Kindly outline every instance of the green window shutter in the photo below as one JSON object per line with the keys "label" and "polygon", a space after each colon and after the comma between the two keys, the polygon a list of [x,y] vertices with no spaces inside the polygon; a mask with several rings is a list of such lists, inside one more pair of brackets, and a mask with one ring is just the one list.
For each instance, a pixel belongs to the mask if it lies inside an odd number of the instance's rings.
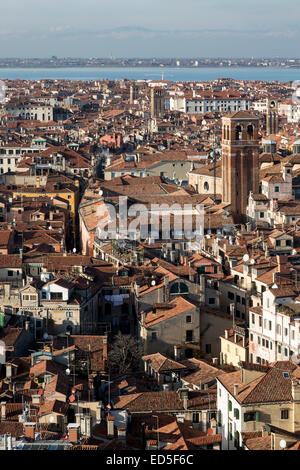
{"label": "green window shutter", "polygon": [[256,411],[255,414],[255,421],[258,422],[259,420],[259,411]]}
{"label": "green window shutter", "polygon": [[0,314],[0,328],[3,328],[4,324],[4,315],[2,314]]}
{"label": "green window shutter", "polygon": [[228,403],[228,407],[229,411],[232,411],[232,403],[229,399]]}
{"label": "green window shutter", "polygon": [[234,417],[237,419],[239,419],[239,410],[235,408],[234,411]]}
{"label": "green window shutter", "polygon": [[244,422],[248,422],[248,413],[244,413]]}

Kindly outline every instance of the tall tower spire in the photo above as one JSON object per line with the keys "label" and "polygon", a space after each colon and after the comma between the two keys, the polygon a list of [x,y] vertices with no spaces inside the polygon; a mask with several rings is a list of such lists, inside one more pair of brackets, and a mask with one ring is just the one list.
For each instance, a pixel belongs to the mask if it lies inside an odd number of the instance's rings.
{"label": "tall tower spire", "polygon": [[259,189],[259,166],[258,159],[259,149],[258,136],[259,118],[246,111],[239,111],[222,118],[222,201],[231,205],[231,212],[236,223],[243,221],[245,218],[249,192],[257,193]]}

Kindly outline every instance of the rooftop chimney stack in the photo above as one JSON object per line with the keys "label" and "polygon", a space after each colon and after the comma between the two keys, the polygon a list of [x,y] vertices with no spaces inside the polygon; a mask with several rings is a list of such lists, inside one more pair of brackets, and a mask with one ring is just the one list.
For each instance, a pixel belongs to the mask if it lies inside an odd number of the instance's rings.
{"label": "rooftop chimney stack", "polygon": [[237,396],[238,392],[238,384],[234,384],[234,396]]}
{"label": "rooftop chimney stack", "polygon": [[114,416],[110,415],[108,415],[107,418],[107,437],[110,439],[114,438]]}
{"label": "rooftop chimney stack", "polygon": [[71,423],[67,425],[68,431],[68,440],[71,442],[79,442],[80,438],[80,424],[78,423]]}
{"label": "rooftop chimney stack", "polygon": [[24,425],[24,430],[25,438],[33,439],[34,441],[35,437],[36,423],[34,422],[25,422]]}
{"label": "rooftop chimney stack", "polygon": [[6,418],[6,402],[4,401],[2,402],[1,403],[1,420],[5,420]]}
{"label": "rooftop chimney stack", "polygon": [[180,360],[181,356],[181,345],[177,345],[179,344],[175,345],[174,346],[174,359],[176,360]]}

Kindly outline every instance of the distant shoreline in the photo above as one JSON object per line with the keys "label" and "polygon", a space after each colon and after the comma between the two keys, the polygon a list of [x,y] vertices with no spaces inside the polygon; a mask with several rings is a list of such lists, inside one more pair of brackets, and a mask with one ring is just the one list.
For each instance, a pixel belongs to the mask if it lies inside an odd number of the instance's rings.
{"label": "distant shoreline", "polygon": [[290,70],[296,69],[300,69],[300,65],[290,66],[257,66],[237,65],[231,66],[227,65],[223,66],[210,64],[209,65],[189,66],[181,65],[183,66],[168,66],[170,65],[158,66],[149,64],[135,65],[122,65],[118,64],[114,65],[104,65],[96,64],[98,65],[80,64],[71,64],[51,65],[41,64],[23,65],[17,64],[5,65],[0,63],[0,69],[52,69],[71,68],[69,69],[78,68],[85,68],[89,69],[96,68],[106,68],[131,69],[135,68],[139,69],[146,68],[159,69],[157,70],[166,69],[172,69],[176,70],[185,69],[190,69],[194,70],[201,69],[209,69],[213,68],[222,70],[223,69],[235,69],[239,68],[244,69],[255,69],[259,70],[274,69]]}

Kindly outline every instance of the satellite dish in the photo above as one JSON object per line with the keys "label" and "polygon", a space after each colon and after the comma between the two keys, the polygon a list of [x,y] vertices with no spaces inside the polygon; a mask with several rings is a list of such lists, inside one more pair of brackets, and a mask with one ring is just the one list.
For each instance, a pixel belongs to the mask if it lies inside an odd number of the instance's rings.
{"label": "satellite dish", "polygon": [[243,261],[245,262],[249,261],[249,255],[247,254],[246,253],[243,257]]}
{"label": "satellite dish", "polygon": [[155,286],[156,285],[156,281],[154,280],[152,280],[151,283],[152,286]]}
{"label": "satellite dish", "polygon": [[253,259],[252,258],[250,262],[252,265],[255,264],[255,260]]}
{"label": "satellite dish", "polygon": [[285,440],[283,439],[281,440],[280,441],[280,447],[281,449],[285,449],[287,445]]}
{"label": "satellite dish", "polygon": [[101,189],[99,192],[100,197],[101,196],[103,195],[103,191]]}
{"label": "satellite dish", "polygon": [[68,367],[65,372],[66,372],[66,375],[70,375],[71,373],[71,371]]}

